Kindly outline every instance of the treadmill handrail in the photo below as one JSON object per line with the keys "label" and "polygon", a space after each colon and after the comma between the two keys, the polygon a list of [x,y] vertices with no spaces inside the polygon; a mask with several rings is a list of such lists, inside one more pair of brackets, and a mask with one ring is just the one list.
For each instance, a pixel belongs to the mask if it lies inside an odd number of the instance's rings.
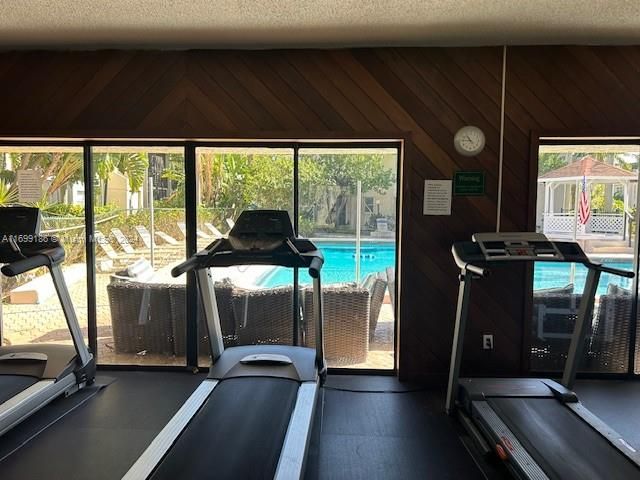
{"label": "treadmill handrail", "polygon": [[[185,261],[174,267],[171,271],[172,277],[177,277],[184,273],[210,267],[223,267],[239,265],[262,264],[291,267],[305,267],[309,269],[309,275],[313,278],[317,278],[324,262],[323,254],[309,241],[305,239],[283,239],[280,247],[286,246],[288,251],[269,251],[264,253],[260,251],[234,251],[230,241],[226,237],[217,240]],[[315,250],[300,252],[295,241],[308,242]]]}
{"label": "treadmill handrail", "polygon": [[609,273],[615,275],[621,276],[627,278],[634,278],[635,273],[631,271],[620,269],[596,262],[584,262],[583,264],[588,268],[600,271],[604,273]]}
{"label": "treadmill handrail", "polygon": [[44,249],[34,255],[14,261],[3,266],[1,270],[3,274],[9,277],[12,277],[43,266],[50,266],[56,263],[60,263],[64,258],[64,250],[62,246],[52,248]]}
{"label": "treadmill handrail", "polygon": [[[514,257],[508,261],[500,260],[493,261],[487,260],[482,261],[483,264],[489,264],[492,266],[502,266],[507,265],[511,262],[534,262],[538,261],[560,263],[578,263],[584,265],[586,268],[627,278],[632,278],[635,276],[634,272],[609,266],[598,262],[591,261],[585,254],[574,256],[566,256],[563,260],[553,259],[542,257],[538,260],[534,260],[529,258],[521,259]],[[476,245],[474,242],[457,242],[452,245],[452,253],[455,263],[463,272],[468,271],[480,277],[485,277],[490,273],[491,268],[467,261],[460,252],[465,247]],[[567,244],[572,242],[562,242],[560,243]],[[478,255],[481,249],[478,247]]]}

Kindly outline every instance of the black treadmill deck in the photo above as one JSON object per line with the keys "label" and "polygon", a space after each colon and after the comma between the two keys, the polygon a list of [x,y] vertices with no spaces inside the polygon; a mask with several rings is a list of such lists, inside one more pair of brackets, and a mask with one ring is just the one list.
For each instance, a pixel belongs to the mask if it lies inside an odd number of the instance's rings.
{"label": "black treadmill deck", "polygon": [[13,397],[39,381],[37,377],[22,375],[0,375],[0,404],[2,404]]}
{"label": "black treadmill deck", "polygon": [[624,479],[628,480],[640,478],[640,469],[598,432],[560,402],[552,398],[496,397],[487,399],[488,403],[517,438],[528,452],[551,479],[567,480]]}
{"label": "black treadmill deck", "polygon": [[149,478],[156,480],[163,479],[172,480],[182,478],[189,479],[215,478],[222,480],[241,479],[245,480],[274,478],[281,450],[298,393],[299,383],[288,379],[264,377],[257,377],[250,380],[246,378],[233,378],[221,381]]}

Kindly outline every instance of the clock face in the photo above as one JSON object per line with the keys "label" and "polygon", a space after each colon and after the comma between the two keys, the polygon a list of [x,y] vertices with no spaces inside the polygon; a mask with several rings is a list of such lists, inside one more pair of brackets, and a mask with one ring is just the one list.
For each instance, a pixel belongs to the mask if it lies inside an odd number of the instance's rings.
{"label": "clock face", "polygon": [[483,131],[477,127],[473,126],[464,126],[454,135],[454,146],[459,153],[466,156],[471,156],[476,155],[482,151],[485,145],[485,137]]}

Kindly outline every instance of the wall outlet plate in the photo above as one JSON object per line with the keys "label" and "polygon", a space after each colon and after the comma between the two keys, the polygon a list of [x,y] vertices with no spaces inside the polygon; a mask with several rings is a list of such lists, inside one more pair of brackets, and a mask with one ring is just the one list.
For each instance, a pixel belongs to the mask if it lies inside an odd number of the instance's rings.
{"label": "wall outlet plate", "polygon": [[494,348],[494,339],[492,334],[484,334],[483,337],[483,349],[486,350],[493,350]]}

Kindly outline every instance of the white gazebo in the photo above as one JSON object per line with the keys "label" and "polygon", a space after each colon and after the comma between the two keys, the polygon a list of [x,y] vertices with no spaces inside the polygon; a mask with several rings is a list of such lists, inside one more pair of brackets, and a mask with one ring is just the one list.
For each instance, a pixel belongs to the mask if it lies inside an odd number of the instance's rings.
{"label": "white gazebo", "polygon": [[[586,156],[579,160],[541,175],[538,179],[538,194],[537,223],[539,230],[550,236],[576,238],[616,238],[624,239],[628,234],[628,220],[633,218],[631,211],[636,205],[637,187],[637,172],[632,172],[597,160],[590,156]],[[578,217],[579,201],[583,180],[585,178],[591,210],[591,214],[586,224],[581,226]],[[595,185],[604,185],[604,208],[599,211],[593,211],[591,191]],[[615,193],[622,193],[623,203],[622,211],[614,211],[613,202]]]}

